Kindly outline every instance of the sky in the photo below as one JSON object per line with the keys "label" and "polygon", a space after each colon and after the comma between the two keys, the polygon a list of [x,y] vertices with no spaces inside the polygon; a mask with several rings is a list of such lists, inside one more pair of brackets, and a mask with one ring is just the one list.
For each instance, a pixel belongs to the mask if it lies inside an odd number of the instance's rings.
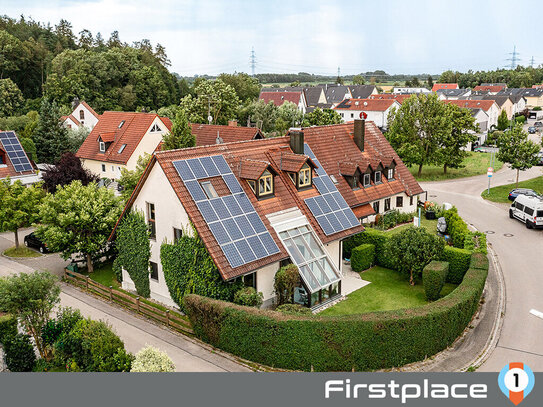
{"label": "sky", "polygon": [[336,76],[339,66],[341,75],[380,70],[395,74],[440,73],[446,70],[486,70],[505,67],[515,44],[522,64],[529,65],[533,56],[535,65],[543,64],[543,42],[535,39],[539,24],[534,18],[540,7],[538,0],[519,0],[512,3],[507,0],[352,0],[348,1],[338,0],[129,0],[0,0],[0,13],[13,17],[23,15],[54,26],[62,18],[71,21],[75,35],[85,28],[95,34],[99,31],[106,40],[112,31],[118,30],[122,41],[130,43],[144,38],[164,46],[172,65],[170,69],[184,76],[230,72],[251,72],[250,55],[253,48],[256,59],[256,73],[290,73],[305,72]]}

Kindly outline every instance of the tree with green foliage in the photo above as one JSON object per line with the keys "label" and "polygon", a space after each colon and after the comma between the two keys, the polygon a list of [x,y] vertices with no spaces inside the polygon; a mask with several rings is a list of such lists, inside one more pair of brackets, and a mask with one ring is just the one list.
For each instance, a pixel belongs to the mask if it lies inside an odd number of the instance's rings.
{"label": "tree with green foliage", "polygon": [[419,81],[418,77],[413,77],[410,82],[412,87],[420,87],[421,85],[420,81]]}
{"label": "tree with green foliage", "polygon": [[42,358],[46,358],[48,354],[47,348],[42,339],[42,332],[43,328],[48,322],[52,311],[60,301],[60,290],[57,277],[47,272],[34,271],[36,272],[28,274],[24,273],[7,277],[0,277],[0,308],[16,317],[20,324],[24,327],[26,332],[30,333],[34,339],[37,348]]}
{"label": "tree with green foliage", "polygon": [[134,284],[138,294],[146,298],[150,297],[149,268],[149,261],[151,254],[151,248],[149,239],[150,235],[148,226],[145,220],[143,213],[132,210],[124,216],[116,231],[116,236],[115,243],[118,254],[113,265],[113,270],[117,276],[122,275],[122,269],[126,270]]}
{"label": "tree with green foliage", "polygon": [[318,126],[337,124],[342,123],[342,119],[337,111],[330,109],[326,109],[316,108],[311,112],[307,113],[304,117],[303,122],[303,127]]}
{"label": "tree with green foliage", "polygon": [[175,372],[175,365],[169,356],[164,352],[151,346],[146,346],[137,353],[131,367],[131,372]]}
{"label": "tree with green foliage", "polygon": [[86,260],[89,274],[93,271],[93,256],[106,248],[108,238],[119,217],[122,210],[122,202],[120,198],[116,197],[111,189],[100,187],[94,182],[84,186],[77,180],[68,185],[57,187],[56,193],[47,195],[43,202],[39,207],[39,216],[41,223],[37,228],[35,233],[45,242],[52,251],[62,251],[62,258],[67,259],[73,254],[81,254]]}
{"label": "tree with green foliage", "polygon": [[498,117],[497,128],[499,131],[503,131],[507,129],[509,127],[510,123],[509,118],[508,120],[507,114],[505,110],[502,110],[499,116]]}
{"label": "tree with green foliage", "polygon": [[208,116],[212,116],[211,124],[219,124],[226,125],[228,121],[236,117],[240,104],[240,100],[233,87],[225,83],[221,79],[211,80],[203,79],[196,82],[193,88],[194,96],[190,94],[181,99],[180,107],[186,112],[188,118],[191,123],[208,123]]}
{"label": "tree with green foliage", "polygon": [[124,168],[121,168],[121,176],[118,181],[118,183],[122,188],[121,197],[125,202],[129,199],[149,162],[152,156],[148,153],[144,153],[144,155],[139,157],[137,161],[136,168],[133,170],[128,170]]}
{"label": "tree with green foliage", "polygon": [[36,362],[36,357],[34,347],[31,342],[30,338],[27,334],[17,333],[17,334],[8,338],[3,345],[5,355],[4,356],[6,365],[10,372],[32,372]]}
{"label": "tree with green foliage", "polygon": [[44,198],[45,193],[40,184],[34,184],[28,187],[23,185],[19,179],[12,184],[10,178],[0,180],[0,229],[13,232],[15,237],[15,245],[18,250],[19,242],[18,229],[28,227],[39,219],[38,214],[38,207]]}
{"label": "tree with green foliage", "polygon": [[274,131],[276,121],[278,117],[278,107],[271,101],[265,104],[264,100],[258,100],[245,105],[241,108],[238,116],[242,121],[249,119],[251,122],[256,123],[256,126],[265,133],[269,133]]}
{"label": "tree with green foliage", "polygon": [[427,79],[427,84],[430,89],[432,89],[434,85],[434,83],[433,79],[431,75],[429,75]]}
{"label": "tree with green foliage", "polygon": [[163,136],[163,142],[161,148],[163,151],[168,150],[179,149],[193,147],[196,145],[196,137],[192,133],[191,126],[184,111],[179,109],[173,121],[171,131]]}
{"label": "tree with green foliage", "polygon": [[440,162],[443,166],[443,173],[447,174],[447,168],[462,168],[462,164],[465,158],[469,156],[469,152],[465,150],[469,143],[474,143],[477,139],[475,133],[478,129],[478,125],[475,123],[475,119],[472,115],[470,110],[453,104],[446,104],[447,116],[451,123],[451,131],[443,136],[440,141],[441,149],[441,157]]}
{"label": "tree with green foliage", "polygon": [[418,176],[421,176],[423,165],[439,163],[441,150],[440,143],[451,132],[452,124],[448,117],[446,105],[440,101],[436,94],[419,94],[411,96],[404,101],[399,109],[393,108],[388,117],[389,130],[385,135],[402,160],[409,166],[418,165]]}
{"label": "tree with green foliage", "polygon": [[41,163],[52,163],[56,162],[67,148],[65,143],[68,136],[68,130],[60,123],[60,111],[55,101],[51,102],[48,98],[44,98],[41,105],[37,127],[33,138],[37,148],[37,160]]}
{"label": "tree with green foliage", "polygon": [[22,42],[17,38],[6,31],[0,29],[0,80],[6,78],[16,71],[17,71],[25,56],[25,51]]}
{"label": "tree with green foliage", "polygon": [[274,282],[274,289],[278,305],[280,305],[293,302],[295,288],[299,286],[300,282],[300,274],[297,266],[293,264],[289,264],[280,268],[275,275]]}
{"label": "tree with green foliage", "polygon": [[275,123],[275,130],[280,133],[284,133],[287,129],[301,125],[303,117],[303,113],[299,110],[297,104],[287,101],[277,108],[277,112],[278,116]]}
{"label": "tree with green foliage", "polygon": [[166,117],[173,121],[175,118],[177,113],[180,109],[178,105],[174,104],[174,105],[165,106],[158,109],[157,114],[162,117]]}
{"label": "tree with green foliage", "polygon": [[0,116],[12,116],[18,113],[22,107],[24,103],[24,99],[22,93],[18,87],[9,77],[5,79],[0,79]]}
{"label": "tree with green foliage", "polygon": [[365,79],[363,75],[361,74],[357,74],[359,75],[354,75],[352,81],[354,86],[355,85],[364,85],[365,83]]}
{"label": "tree with green foliage", "polygon": [[439,260],[442,256],[444,248],[444,243],[442,239],[436,235],[428,233],[425,228],[412,226],[394,235],[387,242],[389,252],[397,270],[407,274],[411,285],[415,285],[415,279],[420,277],[425,266],[433,260]]}
{"label": "tree with green foliage", "polygon": [[226,84],[231,86],[235,91],[238,97],[242,102],[247,100],[251,101],[259,97],[261,86],[257,78],[252,77],[246,73],[236,73],[232,74],[222,73],[217,77]]}
{"label": "tree with green foliage", "polygon": [[342,79],[339,75],[336,78],[335,83],[339,85],[343,85],[344,83],[343,77]]}
{"label": "tree with green foliage", "polygon": [[510,130],[505,132],[498,137],[497,141],[497,145],[499,149],[498,154],[498,160],[503,162],[509,164],[512,169],[516,170],[516,186],[518,189],[519,175],[519,171],[524,171],[538,164],[539,162],[539,153],[541,146],[528,139],[528,134],[523,130],[522,125],[517,124]]}

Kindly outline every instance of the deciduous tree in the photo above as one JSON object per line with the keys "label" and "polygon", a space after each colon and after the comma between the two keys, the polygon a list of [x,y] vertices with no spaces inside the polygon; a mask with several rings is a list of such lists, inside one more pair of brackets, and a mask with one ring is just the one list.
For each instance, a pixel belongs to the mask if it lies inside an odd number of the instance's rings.
{"label": "deciduous tree", "polygon": [[145,152],[143,156],[138,157],[136,168],[133,170],[128,170],[124,168],[121,168],[121,176],[119,180],[118,179],[118,184],[122,186],[121,198],[126,202],[132,194],[139,180],[151,158],[151,155]]}
{"label": "deciduous tree", "polygon": [[178,109],[175,118],[173,122],[171,131],[163,136],[162,150],[168,150],[192,147],[196,146],[196,137],[192,133],[191,126],[184,111],[182,109]]}
{"label": "deciduous tree", "polygon": [[22,93],[16,84],[10,79],[6,78],[7,79],[0,79],[0,116],[13,116],[19,112],[24,103],[24,99]]}
{"label": "deciduous tree", "polygon": [[304,116],[303,125],[304,127],[315,126],[338,124],[342,122],[341,116],[335,111],[331,109],[325,109],[315,108],[312,112],[308,113]]}
{"label": "deciduous tree", "polygon": [[42,178],[44,182],[44,186],[50,193],[54,193],[58,186],[65,186],[76,180],[81,181],[82,185],[85,186],[92,182],[99,182],[99,177],[90,172],[88,169],[83,168],[80,159],[70,152],[65,152],[58,162],[48,170],[43,172]]}

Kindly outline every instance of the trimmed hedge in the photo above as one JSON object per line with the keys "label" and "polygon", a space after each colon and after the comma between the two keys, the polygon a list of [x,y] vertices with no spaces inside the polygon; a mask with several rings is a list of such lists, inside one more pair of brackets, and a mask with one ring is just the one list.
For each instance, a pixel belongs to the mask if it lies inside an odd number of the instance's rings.
{"label": "trimmed hedge", "polygon": [[371,244],[362,244],[352,250],[351,262],[351,266],[353,271],[360,272],[368,269],[374,264],[375,254],[375,245]]}
{"label": "trimmed hedge", "polygon": [[478,306],[487,275],[487,269],[469,269],[464,280],[455,290],[445,297],[425,306],[408,309],[335,317],[286,315],[273,311],[245,307],[195,295],[185,296],[185,307],[195,332],[198,337],[214,346],[238,356],[274,367],[310,371],[312,367],[315,371],[364,371],[394,367],[421,360],[442,350],[453,343],[470,322]]}
{"label": "trimmed hedge", "polygon": [[479,232],[468,232],[468,234],[466,235],[463,248],[469,250],[473,252],[477,252],[482,253],[486,255],[487,253],[487,245],[486,234]]}
{"label": "trimmed hedge", "polygon": [[7,368],[12,372],[31,372],[36,364],[36,355],[29,335],[18,333],[13,336],[8,336],[3,344],[4,352],[5,353],[4,358]]}
{"label": "trimmed hedge", "polygon": [[474,253],[471,257],[469,267],[473,269],[489,269],[489,260],[487,256],[482,253]]}
{"label": "trimmed hedge", "polygon": [[451,283],[458,284],[463,280],[464,276],[469,268],[471,256],[472,254],[469,250],[461,249],[449,246],[445,246],[442,260],[449,263],[449,272],[446,281]]}
{"label": "trimmed hedge", "polygon": [[373,244],[375,247],[375,264],[387,268],[394,268],[394,264],[386,246],[386,244],[392,235],[388,233],[380,231],[370,228],[366,228],[364,231],[349,238],[344,241],[343,246],[344,258],[351,258],[353,249],[363,244]]}
{"label": "trimmed hedge", "polygon": [[462,218],[458,215],[457,210],[454,206],[453,208],[445,211],[443,215],[445,218],[447,225],[447,233],[450,235],[453,246],[459,248],[464,248],[464,244],[466,237],[469,233],[467,225]]}
{"label": "trimmed hedge", "polygon": [[422,273],[423,283],[424,288],[426,296],[429,301],[434,301],[439,299],[440,294],[445,282],[449,269],[449,263],[440,261],[432,261],[424,268]]}
{"label": "trimmed hedge", "polygon": [[17,335],[17,320],[10,315],[0,315],[0,344],[3,344],[8,338]]}

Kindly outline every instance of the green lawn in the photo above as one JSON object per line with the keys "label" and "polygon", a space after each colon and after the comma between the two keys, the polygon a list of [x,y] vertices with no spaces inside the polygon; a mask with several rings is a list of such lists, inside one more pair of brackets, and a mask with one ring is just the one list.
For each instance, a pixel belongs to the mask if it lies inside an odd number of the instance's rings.
{"label": "green lawn", "polygon": [[117,281],[115,274],[112,269],[112,263],[106,263],[96,268],[95,268],[93,272],[89,274],[86,270],[82,270],[78,271],[82,274],[87,275],[93,280],[107,287],[111,286],[114,288],[118,288],[122,285]]}
{"label": "green lawn", "polygon": [[40,253],[33,250],[25,247],[26,246],[21,246],[17,249],[14,247],[8,249],[4,251],[4,255],[11,257],[26,258],[42,257]]}
{"label": "green lawn", "polygon": [[[504,185],[496,187],[490,188],[490,196],[487,192],[486,188],[481,194],[483,198],[494,202],[505,203],[511,203],[508,199],[508,194],[512,189],[516,188],[516,183],[511,183],[513,184]],[[538,193],[543,195],[543,176],[542,176],[528,180],[519,182],[518,185],[519,188],[527,188],[532,189]]]}
{"label": "green lawn", "polygon": [[[436,181],[474,176],[484,174],[486,173],[490,163],[490,153],[484,153],[470,152],[468,157],[464,161],[465,168],[455,169],[447,169],[447,174],[443,175],[443,167],[432,165],[423,166],[422,175],[419,177],[417,176],[418,166],[415,165],[410,168],[410,171],[418,181]],[[497,171],[502,168],[503,164],[502,162],[496,160],[493,170]]]}
{"label": "green lawn", "polygon": [[[371,283],[360,289],[349,294],[346,299],[323,311],[318,315],[341,315],[358,314],[376,311],[381,311],[417,307],[422,306],[428,303],[425,296],[423,286],[420,282],[414,286],[410,286],[406,277],[395,271],[377,266],[359,274],[361,278]],[[446,283],[441,293],[442,296],[447,295],[456,288],[455,284]]]}
{"label": "green lawn", "polygon": [[[424,213],[422,213],[422,215],[421,226],[434,235],[437,231],[437,219],[435,220],[428,220],[424,217]],[[390,229],[386,232],[388,233],[393,234],[396,234],[409,227],[413,225],[412,221],[410,223],[395,227],[396,228]]]}

